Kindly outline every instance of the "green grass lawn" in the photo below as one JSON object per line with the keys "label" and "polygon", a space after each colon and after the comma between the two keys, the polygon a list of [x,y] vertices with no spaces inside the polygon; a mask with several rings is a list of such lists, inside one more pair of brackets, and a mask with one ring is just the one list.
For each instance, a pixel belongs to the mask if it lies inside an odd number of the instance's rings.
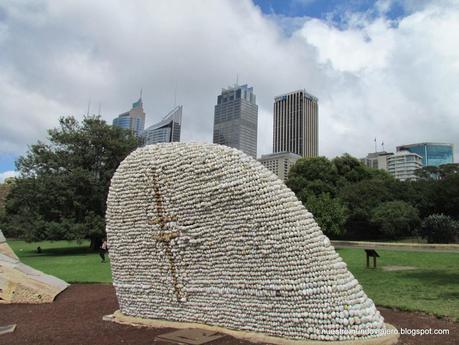
{"label": "green grass lawn", "polygon": [[[441,316],[447,316],[459,322],[459,253],[408,252],[379,250],[378,269],[365,269],[365,252],[361,249],[339,249],[338,251],[348,265],[350,270],[360,282],[368,296],[378,305],[398,308],[404,310],[417,310]],[[63,241],[30,243],[26,243],[22,241],[8,241],[10,245],[24,263],[69,282],[111,282],[111,275],[109,262],[101,264],[98,254],[88,249],[89,243],[85,241],[81,243]],[[414,266],[416,270],[386,272],[381,268],[388,265],[399,266]],[[39,245],[42,249],[42,253],[38,254],[36,249]]]}
{"label": "green grass lawn", "polygon": [[[417,310],[441,316],[447,316],[459,322],[459,253],[408,252],[381,250],[376,250],[380,256],[377,263],[377,269],[367,269],[364,249],[339,249],[338,252],[347,264],[350,270],[361,284],[367,294],[377,305],[382,306],[394,307],[403,310]],[[412,266],[417,268],[413,270],[388,272],[382,270],[383,266]]]}
{"label": "green grass lawn", "polygon": [[[22,262],[44,272],[58,277],[70,283],[81,282],[89,283],[92,282],[111,282],[111,273],[109,259],[106,255],[106,262],[102,263],[98,253],[89,249],[89,241],[83,241],[79,243],[73,241],[48,241],[29,243],[22,241],[10,240],[8,243],[18,256]],[[37,253],[37,246],[41,246],[42,254]]]}

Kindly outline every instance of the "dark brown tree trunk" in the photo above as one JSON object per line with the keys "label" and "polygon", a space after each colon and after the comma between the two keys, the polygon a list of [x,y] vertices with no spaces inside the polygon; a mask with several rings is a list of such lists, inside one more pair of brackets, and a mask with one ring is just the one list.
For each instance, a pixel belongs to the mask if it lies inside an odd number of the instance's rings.
{"label": "dark brown tree trunk", "polygon": [[90,247],[91,249],[96,251],[99,250],[100,247],[102,243],[102,239],[100,238],[91,238],[90,241]]}

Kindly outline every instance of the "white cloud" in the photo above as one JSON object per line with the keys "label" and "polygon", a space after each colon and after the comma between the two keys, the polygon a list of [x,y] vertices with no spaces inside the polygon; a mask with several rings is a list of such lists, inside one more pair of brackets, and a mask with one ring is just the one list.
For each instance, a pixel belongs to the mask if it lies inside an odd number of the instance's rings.
{"label": "white cloud", "polygon": [[5,179],[12,177],[15,177],[19,174],[15,171],[6,171],[1,173],[0,174],[0,183],[3,183]]}
{"label": "white cloud", "polygon": [[[457,134],[459,130],[459,121],[455,104],[459,101],[459,86],[456,81],[459,76],[459,10],[457,5],[442,7],[433,4],[400,20],[394,28],[394,23],[383,18],[378,18],[366,23],[362,20],[353,22],[347,29],[341,30],[318,20],[307,21],[300,33],[305,40],[316,48],[318,62],[337,78],[335,84],[328,86],[327,91],[330,95],[322,98],[322,110],[330,117],[322,118],[322,128],[333,128],[333,132],[343,139],[343,148],[355,154],[359,152],[363,154],[362,139],[370,147],[371,138],[377,137],[392,149],[396,146],[405,143],[427,141],[454,142],[457,146]],[[332,151],[337,143],[333,141],[327,150]]]}
{"label": "white cloud", "polygon": [[305,39],[307,43],[317,48],[318,52],[318,62],[322,64],[329,63],[337,72],[358,72],[362,70],[377,69],[386,67],[387,61],[394,45],[393,31],[386,20],[379,19],[369,24],[362,28],[350,28],[346,30],[341,30],[329,24],[317,19],[311,19],[306,22],[301,30],[300,35]]}
{"label": "white cloud", "polygon": [[[239,80],[254,86],[259,106],[259,154],[270,152],[272,147],[272,105],[274,96],[303,87],[319,97],[320,135],[320,153],[329,157],[346,152],[360,156],[372,150],[374,136],[384,140],[387,149],[394,149],[396,145],[418,141],[444,141],[458,144],[459,119],[456,110],[459,100],[459,7],[454,1],[424,2],[421,7],[406,2],[412,13],[395,23],[384,17],[392,1],[379,1],[376,9],[380,16],[346,13],[346,25],[339,28],[327,21],[308,18],[290,18],[263,15],[250,1],[99,1],[79,0],[26,2],[9,0],[0,4],[0,124],[0,154],[7,152],[22,153],[26,146],[45,136],[46,129],[57,124],[58,117],[65,114],[83,115],[91,97],[94,113],[100,101],[104,118],[109,121],[120,112],[127,110],[143,88],[148,125],[157,121],[174,105],[174,85],[178,85],[178,102],[184,105],[182,140],[212,141],[213,107],[221,88],[233,83],[238,73]],[[283,28],[294,32],[285,36]]]}

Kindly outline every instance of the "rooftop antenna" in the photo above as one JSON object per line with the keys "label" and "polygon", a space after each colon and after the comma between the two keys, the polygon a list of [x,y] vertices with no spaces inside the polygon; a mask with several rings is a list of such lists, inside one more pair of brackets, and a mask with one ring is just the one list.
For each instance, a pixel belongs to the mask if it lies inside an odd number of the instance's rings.
{"label": "rooftop antenna", "polygon": [[377,151],[377,140],[375,136],[374,142],[375,150],[375,154]]}
{"label": "rooftop antenna", "polygon": [[87,112],[86,116],[89,116],[91,104],[91,98],[89,98],[88,103]]}
{"label": "rooftop antenna", "polygon": [[381,144],[382,146],[382,151],[384,151],[384,142],[383,140]]}
{"label": "rooftop antenna", "polygon": [[177,105],[177,81],[175,82],[174,95],[174,109]]}
{"label": "rooftop antenna", "polygon": [[142,99],[143,89],[142,87],[140,90],[140,99]]}
{"label": "rooftop antenna", "polygon": [[237,72],[236,77],[236,85],[238,85],[238,82],[239,76]]}

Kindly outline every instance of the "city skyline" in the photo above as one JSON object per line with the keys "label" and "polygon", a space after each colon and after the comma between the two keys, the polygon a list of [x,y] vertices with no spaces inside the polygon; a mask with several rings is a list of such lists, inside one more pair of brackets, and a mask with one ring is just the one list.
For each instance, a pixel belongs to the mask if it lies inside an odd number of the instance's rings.
{"label": "city skyline", "polygon": [[[272,105],[274,97],[287,91],[304,88],[320,99],[319,154],[331,157],[347,152],[357,157],[363,157],[373,150],[373,139],[384,140],[386,151],[395,151],[397,145],[420,142],[453,142],[457,161],[459,122],[455,105],[458,101],[457,66],[459,43],[455,38],[458,31],[459,7],[450,1],[405,5],[395,11],[392,1],[370,3],[362,8],[344,4],[332,8],[328,5],[290,6],[288,0],[284,7],[266,5],[264,1],[218,1],[207,7],[197,1],[194,5],[170,1],[153,5],[140,1],[134,9],[126,5],[117,8],[101,3],[96,6],[88,1],[63,4],[42,0],[36,8],[13,2],[0,6],[0,42],[4,52],[0,60],[1,127],[0,132],[0,175],[14,170],[14,161],[27,150],[27,145],[46,139],[46,130],[57,126],[59,116],[71,114],[80,119],[86,113],[89,99],[102,106],[102,116],[108,123],[131,103],[134,91],[143,86],[148,125],[154,122],[150,114],[162,114],[174,104],[174,93],[186,110],[186,123],[182,131],[181,141],[212,142],[213,104],[221,86],[231,84],[239,73],[239,79],[255,87],[259,109],[258,156],[272,152]],[[109,17],[124,21],[135,14],[143,24],[135,30],[115,24]],[[187,14],[192,12],[191,6],[201,14],[199,19]],[[82,24],[77,29],[67,24],[76,20]],[[97,30],[89,23],[99,21]],[[160,32],[168,32],[167,41]],[[194,28],[184,32],[184,27]]]}

